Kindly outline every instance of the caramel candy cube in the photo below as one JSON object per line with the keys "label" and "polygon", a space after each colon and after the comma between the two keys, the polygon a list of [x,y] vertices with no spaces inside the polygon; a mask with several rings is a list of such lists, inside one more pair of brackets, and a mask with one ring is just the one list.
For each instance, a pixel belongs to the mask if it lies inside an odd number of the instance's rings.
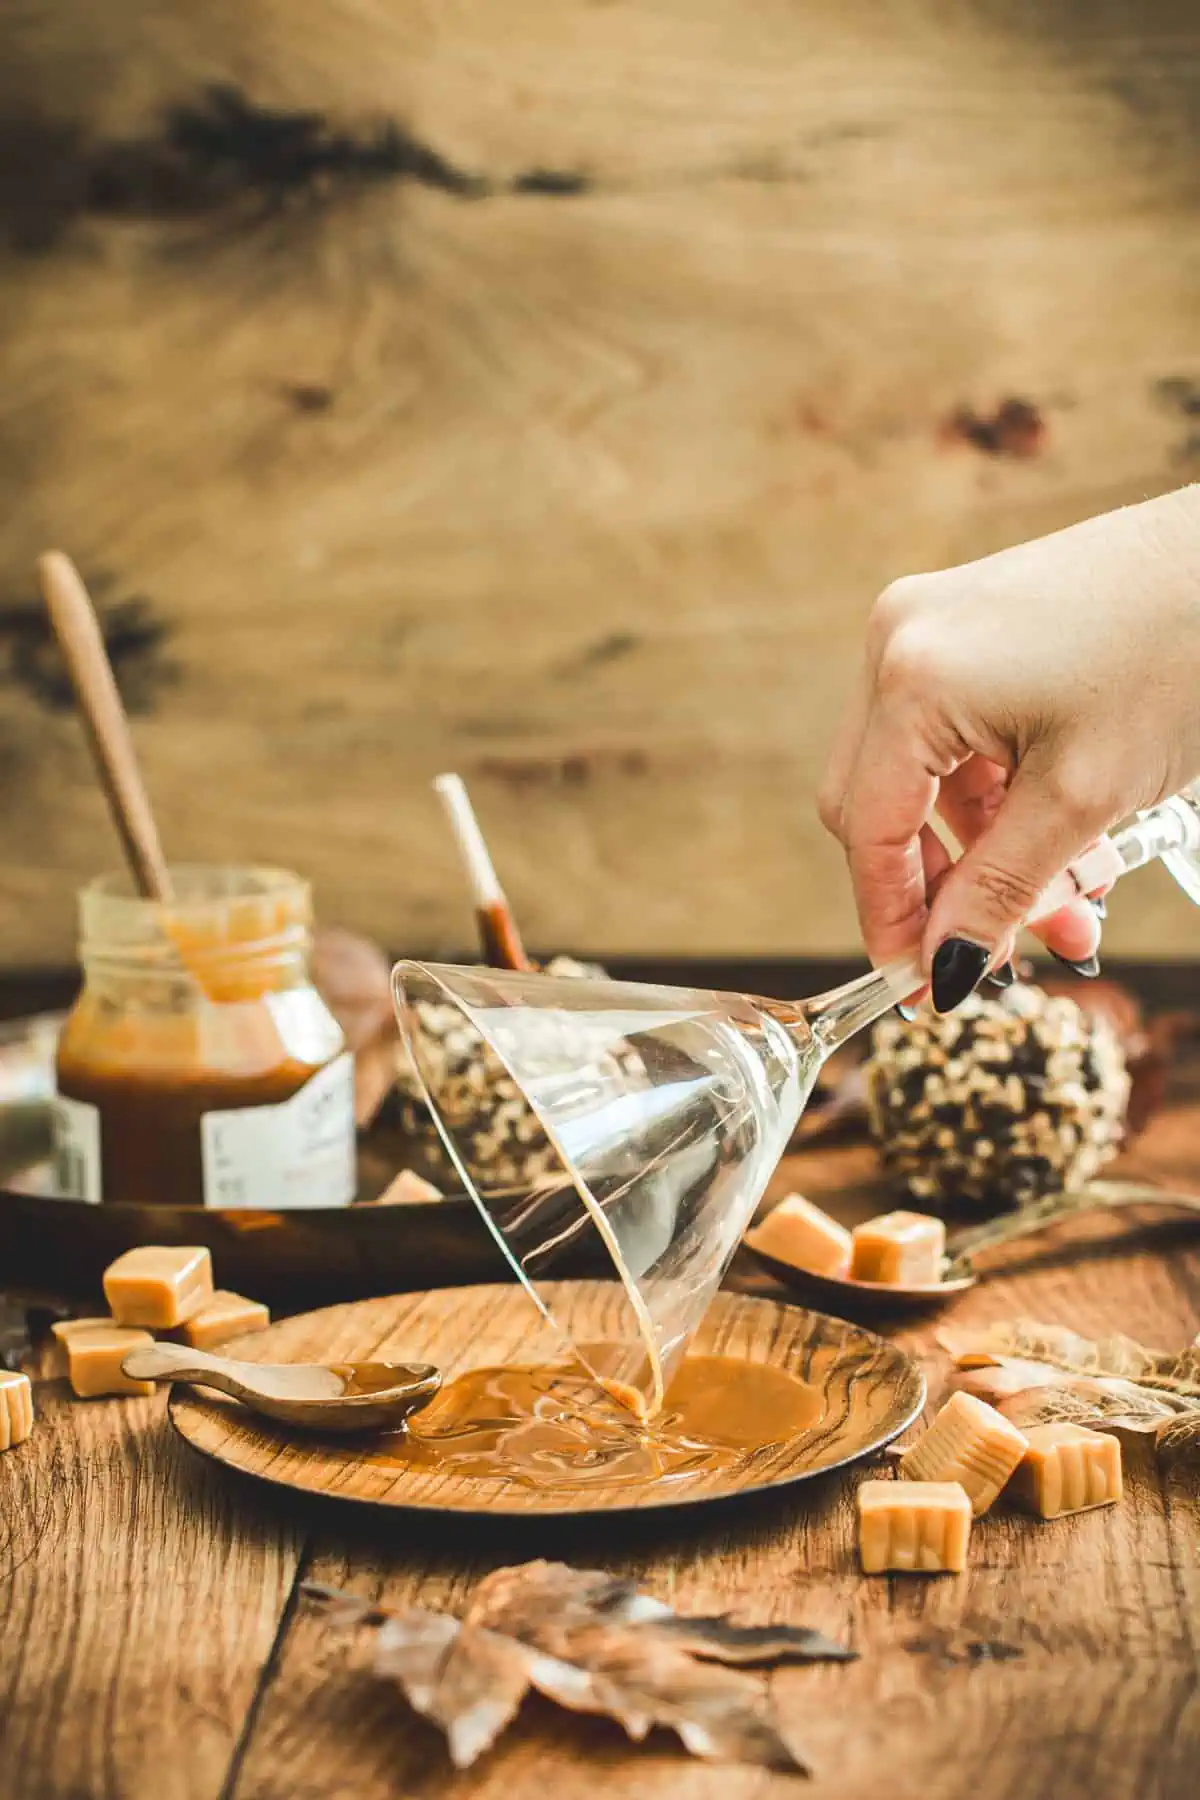
{"label": "caramel candy cube", "polygon": [[68,1362],[67,1347],[72,1339],[96,1330],[111,1330],[116,1322],[110,1317],[86,1317],[55,1322],[51,1328],[52,1343],[48,1372],[50,1377],[65,1377],[68,1373]]}
{"label": "caramel candy cube", "polygon": [[829,1277],[843,1278],[849,1273],[852,1245],[850,1232],[801,1194],[790,1194],[750,1232],[747,1240],[751,1246],[776,1259],[802,1270]]}
{"label": "caramel candy cube", "polygon": [[207,1349],[231,1339],[266,1329],[270,1322],[270,1313],[265,1305],[227,1290],[216,1290],[198,1312],[172,1334],[180,1341],[194,1348]]}
{"label": "caramel candy cube", "polygon": [[383,1192],[368,1204],[381,1205],[426,1204],[441,1200],[445,1197],[440,1189],[411,1170],[405,1169],[398,1173]]}
{"label": "caramel candy cube", "polygon": [[1025,1453],[1027,1438],[993,1407],[969,1393],[958,1391],[952,1395],[923,1436],[902,1455],[897,1470],[904,1481],[958,1483],[965,1491],[976,1515],[986,1512],[1019,1465]]}
{"label": "caramel candy cube", "polygon": [[118,1325],[168,1330],[188,1321],[211,1297],[214,1289],[209,1249],[196,1247],[143,1246],[124,1253],[110,1265],[103,1276],[104,1293]]}
{"label": "caramel candy cube", "polygon": [[863,1573],[871,1574],[889,1571],[926,1573],[963,1571],[972,1520],[971,1502],[963,1488],[955,1482],[924,1482],[867,1480],[858,1489],[859,1548]]}
{"label": "caramel candy cube", "polygon": [[1025,1432],[1027,1448],[1010,1486],[1014,1497],[1029,1510],[1047,1519],[1114,1503],[1122,1498],[1122,1460],[1118,1438],[1073,1423],[1061,1422],[1032,1427]]}
{"label": "caramel candy cube", "polygon": [[78,1398],[90,1398],[111,1395],[148,1395],[154,1393],[154,1383],[134,1380],[124,1374],[121,1366],[125,1356],[136,1348],[152,1346],[154,1340],[148,1331],[113,1326],[78,1334],[67,1342],[68,1371],[71,1385]]}
{"label": "caramel candy cube", "polygon": [[24,1442],[31,1434],[34,1416],[31,1384],[27,1375],[0,1370],[0,1452],[8,1450]]}
{"label": "caramel candy cube", "polygon": [[851,1277],[857,1280],[890,1285],[932,1285],[940,1282],[945,1248],[945,1227],[941,1219],[906,1211],[897,1211],[875,1218],[857,1227],[852,1234]]}

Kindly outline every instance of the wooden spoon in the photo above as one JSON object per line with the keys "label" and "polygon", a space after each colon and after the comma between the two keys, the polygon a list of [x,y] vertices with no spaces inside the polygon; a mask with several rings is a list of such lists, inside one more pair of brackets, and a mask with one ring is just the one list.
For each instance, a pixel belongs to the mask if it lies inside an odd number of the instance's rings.
{"label": "wooden spoon", "polygon": [[77,570],[67,556],[54,550],[38,559],[38,578],[53,628],[69,672],[101,782],[139,894],[169,906],[174,896],[157,829],[133,746],[127,716],[118,691],[95,610]]}
{"label": "wooden spoon", "polygon": [[160,1343],[129,1352],[121,1367],[134,1380],[182,1381],[224,1392],[258,1414],[297,1427],[335,1433],[365,1432],[398,1427],[413,1412],[429,1402],[441,1387],[442,1375],[433,1365],[372,1362],[317,1364],[256,1364],[219,1357],[197,1349]]}

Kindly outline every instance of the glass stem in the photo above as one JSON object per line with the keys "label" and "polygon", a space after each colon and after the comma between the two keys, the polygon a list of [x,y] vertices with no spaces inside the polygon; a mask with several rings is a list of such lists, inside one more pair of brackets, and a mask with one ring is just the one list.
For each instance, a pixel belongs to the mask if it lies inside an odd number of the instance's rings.
{"label": "glass stem", "polygon": [[872,1024],[898,1003],[921,991],[927,984],[915,957],[872,971],[840,987],[802,1001],[796,1009],[827,1057],[858,1032]]}

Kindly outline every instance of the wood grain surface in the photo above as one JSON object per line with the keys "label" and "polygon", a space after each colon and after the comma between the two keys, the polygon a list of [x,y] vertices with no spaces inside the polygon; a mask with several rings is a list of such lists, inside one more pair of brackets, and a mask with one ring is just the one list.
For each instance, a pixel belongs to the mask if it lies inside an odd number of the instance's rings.
{"label": "wood grain surface", "polygon": [[[367,1645],[334,1631],[300,1601],[300,1579],[330,1582],[390,1603],[459,1607],[487,1569],[540,1554],[628,1573],[682,1610],[812,1624],[853,1642],[859,1662],[777,1673],[771,1680],[786,1726],[814,1761],[813,1800],[1193,1800],[1200,1738],[1200,1478],[1195,1461],[1160,1458],[1148,1444],[1126,1449],[1127,1496],[1121,1507],[1043,1525],[999,1508],[977,1525],[970,1566],[962,1578],[861,1578],[854,1554],[852,1473],[713,1511],[572,1522],[433,1518],[303,1499],[223,1471],[179,1442],[162,1400],[72,1403],[57,1384],[36,1383],[34,1436],[0,1461],[0,1792],[22,1800],[360,1800],[539,1800],[551,1785],[568,1800],[641,1800],[666,1791],[696,1800],[757,1800],[794,1791],[779,1777],[692,1764],[665,1740],[634,1751],[616,1727],[530,1704],[497,1750],[467,1776],[452,1773],[438,1737],[366,1671]],[[1081,1220],[990,1262],[988,1277],[947,1315],[962,1327],[1026,1314],[1098,1335],[1120,1329],[1156,1346],[1180,1348],[1200,1330],[1200,1246],[1194,1226],[1147,1217],[1088,1226]],[[1193,1046],[1175,1067],[1170,1101],[1127,1160],[1128,1171],[1200,1191],[1200,1060]],[[869,1151],[850,1144],[801,1153],[779,1169],[774,1191],[800,1186],[852,1219],[880,1202]],[[920,1362],[936,1405],[948,1367],[929,1322],[906,1320],[890,1334]],[[737,1286],[776,1295],[757,1270],[736,1274]]]}
{"label": "wood grain surface", "polygon": [[5,1800],[141,1796],[172,1800],[209,1800],[218,1793],[241,1734],[296,1574],[303,1538],[285,1516],[198,1461],[168,1429],[158,1400],[74,1401],[64,1380],[35,1382],[35,1426],[24,1453],[0,1456],[0,1733]]}
{"label": "wood grain surface", "polygon": [[[917,1369],[894,1345],[852,1325],[764,1299],[718,1294],[694,1341],[695,1352],[784,1369],[820,1395],[820,1411],[811,1428],[773,1456],[667,1487],[662,1483],[582,1489],[568,1496],[502,1481],[482,1482],[433,1469],[406,1469],[395,1450],[374,1457],[353,1444],[305,1442],[212,1397],[182,1389],[172,1398],[171,1418],[188,1443],[231,1468],[301,1491],[384,1506],[480,1515],[482,1530],[498,1514],[527,1516],[642,1511],[722,1499],[810,1478],[878,1450],[905,1429],[922,1407],[924,1383]],[[290,1318],[232,1351],[254,1362],[425,1361],[441,1369],[447,1382],[468,1369],[562,1361],[561,1345],[538,1317],[523,1290],[510,1285],[437,1291],[412,1297],[366,1300]],[[607,1342],[628,1323],[626,1309],[614,1282],[546,1284],[544,1292],[556,1320],[574,1343]]]}
{"label": "wood grain surface", "polygon": [[[892,576],[955,562],[1196,477],[1200,27],[1193,0],[960,0],[686,0],[387,0],[7,0],[0,19],[0,924],[7,965],[62,964],[73,942],[72,887],[114,861],[114,845],[35,595],[34,558],[52,543],[71,551],[97,598],[165,839],[177,857],[271,859],[314,876],[324,918],[367,929],[398,950],[459,952],[474,942],[469,900],[428,781],[449,766],[467,777],[527,942],[588,952],[853,951],[859,942],[839,856],[815,823],[812,798],[873,597]],[[1190,915],[1165,876],[1144,875],[1113,903],[1109,945],[1158,955],[1192,947]],[[1004,402],[1025,406],[1023,430],[1003,430]]]}

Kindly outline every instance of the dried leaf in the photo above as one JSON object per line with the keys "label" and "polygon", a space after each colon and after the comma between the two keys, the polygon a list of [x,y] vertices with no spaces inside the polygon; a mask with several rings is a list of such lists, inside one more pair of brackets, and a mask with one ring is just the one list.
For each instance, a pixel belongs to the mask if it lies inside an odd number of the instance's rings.
{"label": "dried leaf", "polygon": [[937,1340],[955,1359],[961,1372],[952,1384],[991,1402],[1020,1428],[1055,1422],[1070,1422],[1102,1429],[1156,1434],[1159,1449],[1170,1452],[1200,1439],[1200,1338],[1179,1354],[1149,1350],[1124,1335],[1091,1341],[1066,1328],[1020,1320],[975,1330],[943,1330]]}
{"label": "dried leaf", "polygon": [[1097,1340],[1088,1339],[1065,1327],[1021,1319],[971,1331],[947,1330],[939,1333],[939,1341],[961,1367],[981,1366],[1014,1358],[1051,1366],[1068,1374],[1130,1381],[1142,1386],[1174,1392],[1200,1401],[1200,1344],[1195,1343],[1178,1353],[1148,1350],[1132,1339],[1119,1334]]}
{"label": "dried leaf", "polygon": [[396,1680],[413,1708],[443,1730],[455,1768],[466,1769],[491,1746],[515,1716],[530,1685],[529,1659],[523,1647],[502,1635],[461,1623],[450,1616],[415,1609],[389,1617],[378,1631],[375,1660],[375,1674]]}
{"label": "dried leaf", "polygon": [[999,1410],[1021,1429],[1048,1423],[1068,1422],[1116,1431],[1123,1430],[1138,1433],[1159,1433],[1161,1438],[1200,1433],[1200,1406],[1131,1383],[1073,1378],[1055,1385],[1030,1388],[996,1401]]}
{"label": "dried leaf", "polygon": [[536,1562],[495,1572],[480,1584],[463,1620],[415,1609],[393,1614],[322,1587],[307,1589],[338,1625],[369,1624],[377,1628],[375,1672],[398,1682],[412,1706],[444,1731],[455,1766],[465,1769],[492,1744],[515,1715],[529,1687],[569,1710],[610,1716],[639,1742],[656,1726],[673,1729],[689,1753],[706,1759],[744,1763],[786,1772],[807,1772],[778,1727],[763,1683],[746,1669],[785,1662],[846,1659],[854,1654],[818,1632],[800,1627],[739,1627],[724,1616],[684,1619],[625,1579],[557,1564]]}
{"label": "dried leaf", "polygon": [[1014,1358],[981,1366],[967,1363],[950,1382],[951,1387],[971,1394],[994,1405],[998,1405],[1004,1400],[1033,1389],[1058,1386],[1064,1379],[1061,1371],[1050,1366]]}

